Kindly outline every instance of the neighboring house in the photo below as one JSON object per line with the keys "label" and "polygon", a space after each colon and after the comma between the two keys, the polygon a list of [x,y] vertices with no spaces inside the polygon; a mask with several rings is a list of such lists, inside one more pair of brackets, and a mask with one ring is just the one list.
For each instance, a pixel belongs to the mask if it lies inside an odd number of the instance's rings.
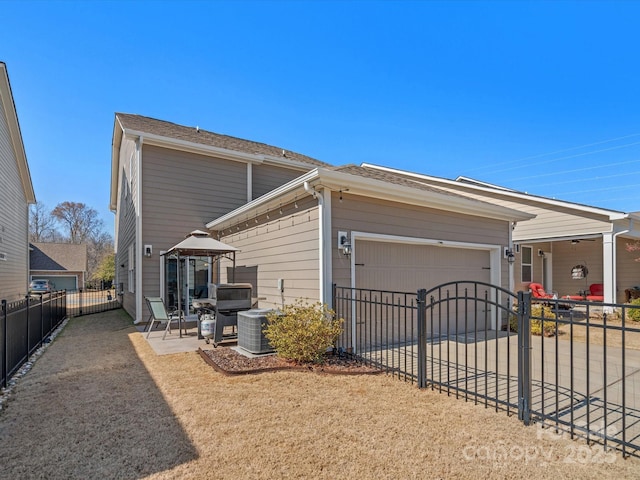
{"label": "neighboring house", "polygon": [[48,279],[54,290],[65,290],[72,291],[84,288],[88,260],[86,244],[57,243],[34,243],[30,244],[30,274],[31,280],[40,279]]}
{"label": "neighboring house", "polygon": [[[279,148],[140,116],[117,113],[115,119],[112,156],[111,208],[115,213],[116,278],[125,308],[138,322],[148,319],[144,296],[160,296],[173,306],[176,295],[176,260],[161,255],[195,229],[208,228],[216,238],[238,248],[235,281],[251,281],[261,307],[270,307],[302,298],[331,304],[331,284],[390,290],[410,290],[432,287],[446,280],[479,280],[508,287],[509,271],[504,253],[511,245],[512,223],[528,220],[534,215],[467,198],[461,195],[419,185],[397,176],[353,165],[335,168],[325,163]],[[188,300],[203,293],[209,282],[229,281],[228,263],[181,257],[181,298]]]}
{"label": "neighboring house", "polygon": [[[382,172],[402,176],[413,182],[443,189],[473,198],[534,214],[534,219],[513,225],[513,241],[515,245],[516,261],[514,265],[514,290],[526,290],[531,282],[542,283],[547,291],[556,291],[559,296],[574,295],[588,289],[589,285],[599,283],[604,285],[604,301],[614,303],[626,301],[625,291],[640,285],[640,262],[636,262],[637,253],[626,251],[626,245],[640,238],[640,212],[627,213],[533,195],[463,177],[451,180],[377,166],[367,165]],[[588,271],[586,278],[574,278],[572,271],[578,265],[586,266]]]}
{"label": "neighboring house", "polygon": [[26,295],[28,289],[29,261],[28,235],[29,231],[29,205],[36,202],[15,105],[5,63],[0,62],[0,299],[11,301]]}
{"label": "neighboring house", "polygon": [[[173,305],[176,297],[176,259],[171,259],[165,265],[165,256],[159,255],[179,242],[191,231],[204,228],[205,224],[288,182],[315,167],[328,165],[323,162],[277,147],[208,132],[197,127],[189,127],[136,115],[116,113],[112,144],[110,207],[115,214],[115,251],[116,283],[125,309],[137,321],[146,320],[148,316],[144,296],[161,296]],[[181,261],[182,277],[187,279],[183,299],[202,293],[210,280],[215,280],[215,268],[200,259],[192,258]]]}

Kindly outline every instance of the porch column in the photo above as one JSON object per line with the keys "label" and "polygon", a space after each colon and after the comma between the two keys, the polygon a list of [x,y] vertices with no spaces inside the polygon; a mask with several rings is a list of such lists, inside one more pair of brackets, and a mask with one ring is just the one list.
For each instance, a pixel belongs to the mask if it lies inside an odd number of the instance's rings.
{"label": "porch column", "polygon": [[615,270],[614,266],[616,261],[614,243],[615,239],[613,233],[603,233],[603,276],[604,298],[605,303],[616,303],[616,283],[614,275]]}

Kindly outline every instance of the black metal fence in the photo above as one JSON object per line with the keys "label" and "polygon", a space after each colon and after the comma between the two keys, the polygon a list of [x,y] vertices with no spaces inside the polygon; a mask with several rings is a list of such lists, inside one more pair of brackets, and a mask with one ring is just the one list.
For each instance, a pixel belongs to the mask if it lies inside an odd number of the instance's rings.
{"label": "black metal fence", "polygon": [[0,315],[0,386],[6,387],[9,380],[29,358],[42,344],[47,342],[50,335],[62,322],[66,317],[88,315],[121,308],[121,304],[114,289],[82,289],[75,291],[60,291],[49,294],[30,295],[21,300],[13,302],[2,301],[2,308]]}
{"label": "black metal fence", "polygon": [[98,313],[110,310],[121,308],[121,303],[119,297],[117,296],[114,288],[103,289],[97,288],[82,289],[67,291],[67,314],[70,316],[79,316]]}
{"label": "black metal fence", "polygon": [[15,372],[28,360],[32,353],[46,342],[51,333],[60,325],[66,316],[66,292],[55,292],[51,294],[29,296],[21,300],[9,303],[2,299],[2,309],[0,313],[0,386],[6,387],[8,381]]}
{"label": "black metal fence", "polygon": [[528,292],[513,293],[498,287],[480,282],[451,282],[429,290],[420,290],[414,293],[349,288],[334,286],[334,308],[338,316],[345,319],[345,329],[339,340],[339,348],[404,380],[498,410],[514,413],[526,424],[533,422],[546,427],[556,435],[579,436],[621,450],[624,455],[639,455],[640,447],[640,305],[610,304],[554,299],[542,304],[533,302]]}

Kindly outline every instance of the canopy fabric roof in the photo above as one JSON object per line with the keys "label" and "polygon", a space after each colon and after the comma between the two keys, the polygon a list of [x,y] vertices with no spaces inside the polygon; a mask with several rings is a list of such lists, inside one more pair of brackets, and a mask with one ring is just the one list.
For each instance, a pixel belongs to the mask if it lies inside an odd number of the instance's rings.
{"label": "canopy fabric roof", "polygon": [[214,239],[205,232],[199,230],[195,230],[189,234],[187,238],[169,249],[164,255],[178,254],[185,256],[213,256],[230,253],[238,251],[238,249]]}

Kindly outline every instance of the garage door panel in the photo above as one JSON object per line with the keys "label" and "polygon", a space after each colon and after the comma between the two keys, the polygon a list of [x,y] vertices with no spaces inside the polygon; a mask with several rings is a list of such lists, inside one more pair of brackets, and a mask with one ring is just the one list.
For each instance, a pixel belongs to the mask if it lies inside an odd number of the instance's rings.
{"label": "garage door panel", "polygon": [[[489,283],[491,278],[490,261],[490,252],[486,250],[457,248],[441,246],[359,241],[354,249],[356,268],[356,288],[386,291],[415,292],[419,289],[429,289],[448,282],[465,281],[477,281]],[[443,319],[446,331],[439,332],[439,327],[434,328],[434,333],[450,334],[484,328],[487,313],[483,304],[470,304],[460,301],[447,311],[448,319]],[[382,312],[372,322],[368,321],[359,328],[361,335],[366,330],[366,336],[371,336],[367,343],[383,342],[382,337],[389,327],[385,322],[386,314]],[[394,339],[398,341],[409,340],[409,335],[417,333],[416,318],[412,315],[405,327],[395,327]]]}
{"label": "garage door panel", "polygon": [[48,279],[54,290],[67,290],[69,291],[77,289],[77,276],[64,276],[52,275],[48,276],[44,275],[34,275],[31,279]]}
{"label": "garage door panel", "polygon": [[356,277],[356,287],[361,288],[402,291],[414,291],[420,288],[430,288],[449,281],[468,280],[490,282],[490,256],[488,251],[482,250],[442,247],[427,245],[410,245],[406,244],[360,241],[355,249]]}

